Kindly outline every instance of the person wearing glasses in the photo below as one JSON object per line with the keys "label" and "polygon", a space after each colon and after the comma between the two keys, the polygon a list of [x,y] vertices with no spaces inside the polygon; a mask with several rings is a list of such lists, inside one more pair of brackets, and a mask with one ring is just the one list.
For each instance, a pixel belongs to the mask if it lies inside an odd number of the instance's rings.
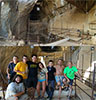
{"label": "person wearing glasses", "polygon": [[7,72],[8,84],[12,82],[13,79],[16,74],[16,72],[14,72],[14,68],[18,62],[18,57],[17,56],[13,56],[13,59],[9,64],[7,68]]}
{"label": "person wearing glasses", "polygon": [[22,76],[24,81],[24,86],[28,75],[28,69],[27,60],[27,56],[25,55],[23,55],[22,60],[21,62],[18,62],[14,69],[14,70],[16,73],[17,74]]}

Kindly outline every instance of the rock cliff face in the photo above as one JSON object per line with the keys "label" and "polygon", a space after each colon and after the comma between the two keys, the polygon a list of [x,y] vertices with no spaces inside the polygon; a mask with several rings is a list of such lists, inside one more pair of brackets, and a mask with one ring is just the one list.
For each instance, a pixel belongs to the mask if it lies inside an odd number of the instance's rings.
{"label": "rock cliff face", "polygon": [[[33,42],[38,42],[37,40],[39,36],[42,36],[38,39],[42,42],[43,41],[45,42],[44,38],[47,37],[48,30],[47,27],[48,25],[47,21],[48,21],[46,17],[45,19],[45,15],[49,13],[45,13],[45,8],[41,7],[46,5],[48,4],[42,2],[39,0],[38,1],[37,3],[37,0],[16,0],[12,1],[8,0],[6,2],[2,2],[1,7],[1,26],[2,28],[1,33],[0,35],[5,36],[3,37],[13,40],[11,39],[20,40],[22,39],[26,41],[30,39],[32,41],[33,39]],[[37,22],[36,20],[31,21],[31,20],[30,16],[34,17],[38,16]],[[33,38],[29,39],[31,38],[29,37],[35,37]]]}
{"label": "rock cliff face", "polygon": [[2,2],[1,7],[1,23],[2,31],[1,36],[3,32],[3,36],[5,36],[11,38],[13,37],[11,36],[17,34],[15,33],[19,34],[20,30],[22,31],[22,26],[26,31],[27,21],[26,23],[28,16],[28,15],[33,8],[35,3],[38,1],[36,0],[17,0],[11,1],[13,0],[8,0],[4,2]]}

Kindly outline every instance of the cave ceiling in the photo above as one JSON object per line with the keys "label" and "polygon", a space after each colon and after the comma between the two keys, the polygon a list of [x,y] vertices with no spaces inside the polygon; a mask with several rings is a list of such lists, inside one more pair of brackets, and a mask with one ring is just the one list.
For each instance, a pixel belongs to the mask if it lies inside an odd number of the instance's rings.
{"label": "cave ceiling", "polygon": [[96,4],[96,0],[65,0],[68,2],[74,5],[78,8],[85,12],[87,12]]}
{"label": "cave ceiling", "polygon": [[[12,8],[17,5],[17,8],[15,9],[17,9],[19,13],[18,12],[19,16],[20,16],[30,13],[35,5],[40,5],[41,8],[43,13],[47,16],[46,17],[48,16],[51,17],[49,16],[54,17],[56,15],[55,12],[55,11],[59,9],[56,8],[60,7],[59,3],[60,3],[60,0],[15,0],[14,1],[10,0],[4,0],[4,2],[9,2],[10,3],[10,7]],[[96,1],[96,0],[61,0],[62,1],[64,1],[64,5],[60,5],[63,6],[65,6],[66,2],[68,5],[68,3],[75,6],[84,12],[86,12],[90,11],[91,8],[95,5]]]}

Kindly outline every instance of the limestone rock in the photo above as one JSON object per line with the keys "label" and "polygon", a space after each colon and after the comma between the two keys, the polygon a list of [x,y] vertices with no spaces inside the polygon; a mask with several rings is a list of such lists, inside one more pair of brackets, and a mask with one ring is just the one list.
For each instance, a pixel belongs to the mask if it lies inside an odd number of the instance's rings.
{"label": "limestone rock", "polygon": [[[26,23],[28,15],[33,8],[34,4],[38,1],[36,0],[15,0],[11,2],[10,0],[5,1],[7,2],[2,2],[1,7],[1,23],[2,31],[0,35],[2,35],[3,32],[3,36],[8,37],[8,33],[10,33],[10,31],[11,31],[13,35],[17,33],[18,35],[22,30],[23,29],[19,27],[22,26],[24,26]],[[14,33],[15,31],[16,33]],[[23,28],[24,30],[24,27]],[[25,29],[26,31],[26,28]]]}
{"label": "limestone rock", "polygon": [[18,43],[18,46],[24,46],[25,45],[25,41],[24,40],[20,40]]}

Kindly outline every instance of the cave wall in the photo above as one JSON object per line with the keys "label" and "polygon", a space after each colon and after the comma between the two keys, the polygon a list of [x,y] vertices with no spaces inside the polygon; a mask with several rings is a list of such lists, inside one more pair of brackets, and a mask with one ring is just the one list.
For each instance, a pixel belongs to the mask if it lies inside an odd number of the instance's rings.
{"label": "cave wall", "polygon": [[21,37],[23,38],[22,34],[24,34],[25,37],[25,33],[23,32],[27,31],[27,21],[28,15],[32,9],[34,5],[37,1],[38,0],[18,0],[10,1],[11,0],[2,2],[1,9],[1,21],[2,31],[1,35],[4,34],[2,35],[10,39],[14,38],[11,36],[14,35],[16,36],[20,34],[20,38]]}
{"label": "cave wall", "polygon": [[[50,22],[49,26],[52,28],[61,28],[61,27],[66,29],[67,28],[72,28],[79,29],[77,28],[82,29],[83,29],[86,18],[86,15],[83,13],[79,11],[75,8],[73,10],[69,10],[60,16],[60,15],[57,16],[50,20]],[[62,27],[61,25],[62,23]]]}
{"label": "cave wall", "polygon": [[[64,13],[60,15],[58,15],[54,17],[51,19],[50,18],[49,26],[49,30],[51,30],[55,28],[56,29],[60,29],[58,30],[61,31],[63,30],[60,30],[61,28],[64,29],[75,29],[75,31],[79,29],[84,31],[85,34],[87,34],[88,30],[90,34],[93,35],[94,35],[95,32],[96,34],[96,30],[91,30],[90,27],[90,23],[96,23],[96,14],[95,16],[96,11],[95,13],[96,5],[94,5],[94,6],[89,12],[85,13],[79,9],[75,7],[71,8],[73,9],[67,9],[69,10],[66,9]],[[56,32],[57,31],[53,32],[55,35]]]}
{"label": "cave wall", "polygon": [[17,22],[16,22],[14,27],[13,30],[12,35],[13,35],[16,37],[14,38],[20,40],[21,39],[25,40],[26,38],[27,31],[28,27],[28,15],[27,15],[23,17],[21,17],[19,18]]}
{"label": "cave wall", "polygon": [[67,62],[70,58],[70,47],[59,47],[62,49],[58,50],[57,48],[55,52],[49,52],[41,51],[43,50],[39,47],[27,46],[19,46],[21,47],[17,46],[12,46],[12,47],[10,46],[6,47],[8,46],[3,47],[5,46],[1,46],[0,49],[0,56],[1,54],[0,59],[0,70],[4,73],[6,73],[6,69],[10,61],[12,61],[13,56],[15,55],[19,57],[19,61],[23,60],[22,59],[22,56],[25,55],[27,55],[29,60],[31,60],[32,53],[33,54],[37,54],[38,58],[38,62],[42,59],[39,57],[43,57],[44,61],[45,61],[46,65],[48,65],[48,61],[51,60],[53,60],[55,65],[56,64],[57,64],[58,59],[62,59],[64,60],[64,64],[66,64],[66,60]]}
{"label": "cave wall", "polygon": [[[1,7],[1,21],[2,31],[1,35],[2,33],[4,37],[8,37],[7,38],[12,36],[13,29],[15,25],[16,21],[17,23],[18,15],[18,11],[17,4],[17,0],[12,1],[6,2],[8,1],[4,2],[2,2]],[[8,35],[8,33],[9,33],[9,34]]]}
{"label": "cave wall", "polygon": [[0,35],[5,36],[3,37],[8,37],[8,30],[9,24],[8,26],[9,19],[8,18],[9,14],[8,14],[10,10],[9,4],[7,2],[3,3],[5,2],[1,3],[1,31]]}
{"label": "cave wall", "polygon": [[6,69],[10,61],[12,61],[12,57],[15,55],[17,55],[19,57],[19,61],[23,60],[22,59],[22,56],[25,55],[27,55],[29,58],[30,59],[32,54],[36,54],[34,53],[38,54],[37,51],[38,53],[38,48],[36,47],[37,48],[32,48],[29,46],[22,46],[24,47],[20,46],[22,47],[17,46],[19,47],[14,46],[10,47],[11,46],[7,47],[8,46],[4,47],[0,47],[0,61],[1,65],[0,63],[0,68],[2,72],[6,72]]}
{"label": "cave wall", "polygon": [[92,35],[96,34],[96,5],[89,11],[88,20],[88,27],[89,31]]}

